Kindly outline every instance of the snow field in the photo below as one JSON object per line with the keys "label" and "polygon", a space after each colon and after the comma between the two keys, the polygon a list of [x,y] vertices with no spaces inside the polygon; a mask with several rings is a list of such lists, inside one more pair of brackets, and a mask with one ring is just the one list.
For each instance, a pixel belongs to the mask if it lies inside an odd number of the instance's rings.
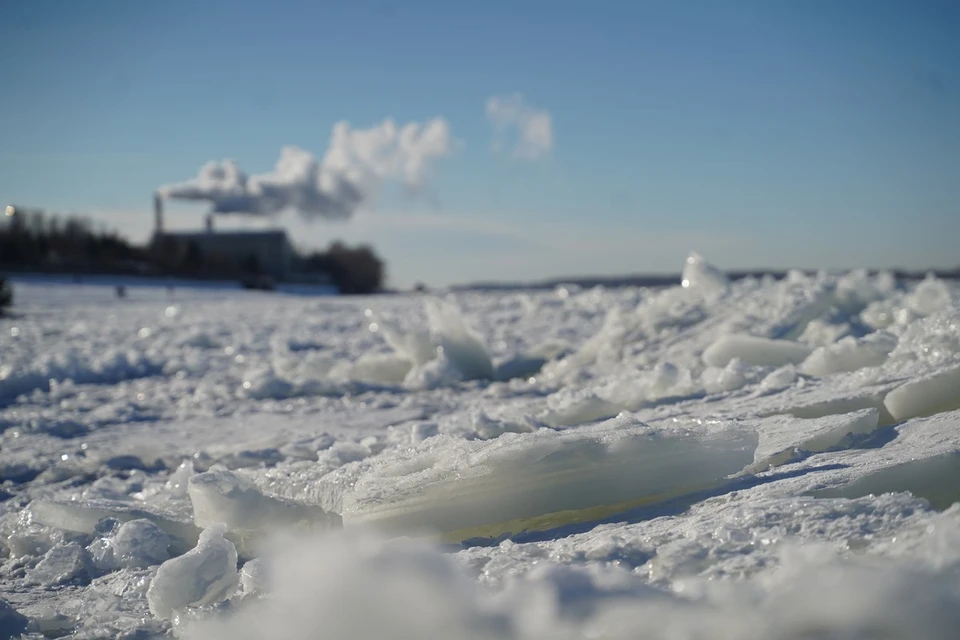
{"label": "snow field", "polygon": [[301,638],[305,637],[668,638],[953,637],[960,618],[960,510],[960,290],[932,277],[915,284],[860,272],[729,282],[721,271],[694,254],[684,265],[682,286],[660,289],[579,289],[424,297],[314,298],[215,289],[167,291],[130,284],[124,301],[88,284],[82,299],[71,285],[17,282],[18,315],[0,323],[0,637],[74,637]]}

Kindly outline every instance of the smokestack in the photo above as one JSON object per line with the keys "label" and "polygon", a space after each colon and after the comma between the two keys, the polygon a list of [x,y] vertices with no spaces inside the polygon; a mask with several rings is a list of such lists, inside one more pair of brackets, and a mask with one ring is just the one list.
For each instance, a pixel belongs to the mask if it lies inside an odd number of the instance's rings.
{"label": "smokestack", "polygon": [[209,233],[213,233],[214,229],[214,214],[211,213],[206,216],[206,231]]}
{"label": "smokestack", "polygon": [[155,192],[154,197],[155,232],[159,237],[163,232],[163,206],[161,196]]}

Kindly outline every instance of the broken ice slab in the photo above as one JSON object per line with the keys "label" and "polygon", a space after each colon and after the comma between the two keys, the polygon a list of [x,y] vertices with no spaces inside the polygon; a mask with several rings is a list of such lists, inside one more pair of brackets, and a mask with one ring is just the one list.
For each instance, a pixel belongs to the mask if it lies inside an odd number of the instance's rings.
{"label": "broken ice slab", "polygon": [[933,509],[945,510],[960,499],[960,453],[953,452],[918,460],[907,461],[890,467],[879,469],[840,487],[815,492],[813,496],[824,498],[857,498],[870,495],[877,495],[907,491],[920,498],[925,498]]}
{"label": "broken ice slab", "polygon": [[845,337],[831,344],[818,347],[801,365],[802,372],[808,375],[824,376],[836,373],[856,371],[860,369],[879,366],[887,359],[889,354],[897,345],[897,337],[885,332],[876,332],[859,339],[852,336]]}
{"label": "broken ice slab", "polygon": [[747,468],[749,472],[757,472],[793,461],[798,450],[810,453],[823,452],[842,445],[849,437],[871,433],[879,426],[879,411],[873,407],[854,412],[811,419],[804,419],[789,415],[771,416],[755,421],[746,421],[757,429],[759,436],[759,442],[754,455],[754,464]]}
{"label": "broken ice slab", "polygon": [[24,581],[28,584],[38,584],[48,587],[72,583],[85,583],[89,578],[89,572],[92,563],[88,552],[81,546],[75,542],[55,546],[49,550],[35,567],[28,571]]}
{"label": "broken ice slab", "polygon": [[758,366],[770,366],[777,367],[789,364],[799,365],[811,355],[811,349],[805,345],[789,340],[772,339],[747,335],[726,335],[721,337],[703,352],[703,361],[710,366],[722,368],[735,358],[746,364]]}
{"label": "broken ice slab", "polygon": [[229,538],[238,544],[242,554],[251,551],[250,540],[277,527],[302,525],[311,528],[329,529],[342,526],[340,516],[334,513],[328,513],[319,507],[263,494],[251,480],[227,470],[218,470],[195,475],[188,481],[188,494],[193,505],[195,524],[199,527],[208,527],[218,523],[226,524]]}
{"label": "broken ice slab", "polygon": [[933,375],[908,382],[890,392],[884,400],[884,405],[894,419],[898,421],[916,417],[930,416],[938,413],[960,409],[960,366],[956,366]]}
{"label": "broken ice slab", "polygon": [[595,394],[591,394],[580,398],[571,400],[553,409],[549,409],[540,415],[541,420],[554,427],[576,426],[611,418],[617,415],[622,411],[622,407],[600,397]]}
{"label": "broken ice slab", "polygon": [[105,518],[113,518],[121,522],[143,519],[149,520],[173,538],[171,552],[181,552],[195,545],[200,531],[188,518],[145,505],[106,499],[87,499],[83,500],[38,500],[31,503],[27,508],[34,522],[55,528],[83,533],[93,533],[98,522]]}
{"label": "broken ice slab", "polygon": [[375,466],[359,478],[352,492],[344,497],[344,526],[369,525],[388,533],[421,535],[438,534],[450,541],[554,528],[562,525],[599,519],[711,486],[750,463],[757,444],[756,431],[731,422],[715,425],[654,428],[625,416],[596,425],[557,432],[546,428],[532,433],[508,433],[489,441],[470,441],[444,436],[432,437],[415,448],[395,451],[375,460]]}
{"label": "broken ice slab", "polygon": [[166,533],[151,521],[144,519],[128,521],[119,526],[111,535],[98,539],[88,548],[98,569],[109,572],[124,568],[144,568],[162,563],[170,557],[171,538]]}
{"label": "broken ice slab", "polygon": [[[960,429],[956,428],[960,420],[960,410],[912,420],[892,428],[896,437],[882,447],[857,450],[837,451],[815,455],[790,468],[797,476],[778,482],[793,494],[811,495],[815,497],[838,497],[853,498],[873,494],[910,492],[918,497],[927,499],[935,508],[942,508],[960,500]],[[804,469],[809,469],[817,473],[799,473]]]}
{"label": "broken ice slab", "polygon": [[[26,637],[31,638],[37,637],[33,633],[45,638],[58,638],[66,636],[76,628],[78,621],[73,617],[59,612],[52,606],[41,604],[24,610],[29,614],[30,621],[27,631],[32,633]],[[0,636],[1,639],[7,636]]]}

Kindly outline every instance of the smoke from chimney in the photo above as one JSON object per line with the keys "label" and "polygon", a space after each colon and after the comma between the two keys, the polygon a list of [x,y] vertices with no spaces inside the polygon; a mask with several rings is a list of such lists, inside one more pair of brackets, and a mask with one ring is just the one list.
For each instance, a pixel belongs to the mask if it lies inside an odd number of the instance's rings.
{"label": "smoke from chimney", "polygon": [[161,187],[157,193],[169,198],[210,202],[214,214],[273,215],[292,208],[307,219],[349,219],[363,203],[375,199],[384,181],[398,178],[408,190],[415,192],[424,186],[432,161],[450,155],[454,146],[448,123],[443,118],[435,118],[425,123],[410,122],[399,129],[391,118],[369,129],[352,129],[347,122],[337,123],[333,129],[329,146],[321,162],[309,152],[294,146],[284,147],[274,169],[268,173],[249,176],[232,160],[207,162],[196,177],[178,184]]}

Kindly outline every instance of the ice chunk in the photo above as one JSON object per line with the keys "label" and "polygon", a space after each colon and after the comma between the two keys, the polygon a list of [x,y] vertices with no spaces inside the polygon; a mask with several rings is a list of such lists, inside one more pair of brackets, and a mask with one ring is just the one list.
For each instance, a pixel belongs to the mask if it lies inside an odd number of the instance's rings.
{"label": "ice chunk", "polygon": [[382,455],[372,469],[358,479],[353,491],[343,498],[344,525],[370,524],[387,531],[403,533],[442,533],[450,540],[556,527],[566,523],[597,519],[640,505],[697,489],[737,472],[752,461],[757,441],[756,431],[733,424],[713,425],[708,429],[654,428],[624,417],[594,426],[558,432],[547,429],[525,434],[508,433],[492,441],[466,441],[441,435],[427,440],[418,447]]}
{"label": "ice chunk", "polygon": [[162,563],[170,557],[169,548],[171,541],[168,535],[154,523],[145,519],[124,522],[110,541],[113,558],[118,567],[127,568],[144,568]]}
{"label": "ice chunk", "polygon": [[[477,333],[467,326],[458,308],[453,302],[436,299],[427,299],[424,304],[430,329],[405,332],[368,310],[367,316],[377,320],[370,325],[371,330],[380,333],[395,352],[396,356],[385,356],[375,355],[365,356],[346,370],[348,377],[364,376],[392,383],[403,381],[408,386],[419,388],[430,388],[441,385],[446,377],[451,383],[459,380],[494,379],[494,366],[487,350]],[[428,368],[439,357],[446,360],[440,367],[441,371],[435,371],[436,365],[429,371],[421,371],[424,367]]]}
{"label": "ice chunk", "polygon": [[431,360],[436,356],[435,345],[431,338],[429,330],[423,329],[408,332],[404,332],[385,319],[377,317],[371,313],[371,317],[375,318],[376,322],[370,327],[377,326],[378,332],[397,355],[416,366],[420,366]]}
{"label": "ice chunk", "polygon": [[[8,526],[0,527],[0,557],[5,557],[6,553],[12,558],[17,558],[25,556],[41,556],[63,539],[61,532],[33,520],[29,511],[24,511],[15,521],[11,520]],[[2,518],[0,524],[3,524]]]}
{"label": "ice chunk", "polygon": [[839,497],[850,498],[908,491],[918,497],[926,499],[933,508],[943,510],[960,500],[960,456],[956,453],[949,453],[924,459],[910,461],[875,470],[843,486],[814,492],[813,496],[828,498]]}
{"label": "ice chunk", "polygon": [[740,358],[732,358],[724,368],[708,367],[701,373],[701,382],[708,393],[714,393],[732,391],[740,388],[747,384],[750,373],[749,368],[741,362]]}
{"label": "ice chunk", "polygon": [[[874,485],[878,490],[854,483],[871,476],[884,480],[883,491],[904,491],[922,488],[924,493],[932,489],[931,498],[941,499],[953,496],[960,500],[960,492],[948,459],[938,468],[936,460],[960,452],[960,432],[956,428],[958,413],[952,412],[914,419],[890,428],[890,439],[884,438],[886,445],[875,447],[842,449],[838,447],[830,452],[813,455],[790,468],[795,472],[799,470],[801,474],[785,482],[793,485],[791,491],[797,494],[831,497],[877,494],[881,485]],[[864,492],[842,493],[850,485],[860,486]],[[887,476],[887,472],[908,463],[902,470]],[[805,469],[818,470],[808,475],[802,474]],[[936,491],[937,483],[943,485]]]}
{"label": "ice chunk", "polygon": [[219,341],[208,333],[198,329],[193,329],[190,333],[179,340],[180,345],[186,347],[193,347],[201,349],[216,349],[222,346]]}
{"label": "ice chunk", "polygon": [[691,252],[683,265],[681,285],[686,288],[705,290],[722,290],[726,288],[729,282],[727,276],[719,269],[708,262],[696,252]]}
{"label": "ice chunk", "polygon": [[164,487],[173,495],[179,497],[183,497],[187,495],[187,484],[189,479],[195,472],[192,460],[186,458],[171,475]]}
{"label": "ice chunk", "polygon": [[797,337],[797,341],[816,347],[830,345],[836,342],[850,334],[851,329],[850,325],[845,323],[839,324],[832,323],[819,319],[814,319],[808,323],[801,334]]}
{"label": "ice chunk", "polygon": [[776,287],[776,296],[766,296],[753,302],[762,306],[769,306],[771,309],[744,309],[749,313],[759,313],[770,318],[774,322],[765,329],[765,334],[773,338],[784,340],[795,340],[803,336],[809,324],[830,313],[835,301],[835,287],[831,281],[823,276],[808,279],[805,275],[799,272],[793,272],[787,279]]}
{"label": "ice chunk", "polygon": [[0,637],[4,640],[18,637],[26,631],[29,622],[28,618],[17,611],[4,599],[0,597]]}
{"label": "ice chunk", "polygon": [[573,399],[565,403],[558,403],[558,406],[545,412],[542,417],[547,424],[554,426],[575,426],[610,418],[621,413],[622,407],[594,394],[590,394],[582,397]]}
{"label": "ice chunk", "polygon": [[326,529],[340,525],[340,518],[335,514],[329,514],[318,507],[264,495],[252,481],[229,471],[211,471],[193,476],[188,483],[188,493],[194,508],[194,521],[198,527],[209,527],[216,523],[224,523],[229,531],[242,533],[257,533],[267,531],[278,525],[305,524]]}
{"label": "ice chunk", "polygon": [[89,588],[92,592],[132,601],[146,605],[146,594],[153,578],[160,566],[156,566],[146,569],[121,569],[92,580]]}
{"label": "ice chunk", "polygon": [[[507,420],[494,418],[484,411],[479,411],[471,416],[471,423],[476,437],[482,439],[492,439],[509,432],[517,433],[530,432],[536,430],[535,423],[531,420],[527,420],[519,422],[511,420]],[[423,438],[419,440],[414,440],[414,444],[421,442]]]}
{"label": "ice chunk", "polygon": [[154,523],[146,519],[132,520],[121,524],[115,519],[106,519],[97,524],[97,533],[104,532],[106,536],[94,541],[88,548],[95,566],[101,571],[110,572],[123,568],[143,568],[159,564],[170,557],[169,550],[173,540]]}
{"label": "ice chunk", "polygon": [[[939,313],[914,323],[899,333],[899,341],[897,347],[890,353],[888,370],[900,372],[911,377],[945,370],[960,363],[960,307],[949,312]],[[922,363],[922,367],[916,366]]]}
{"label": "ice chunk", "polygon": [[564,379],[575,375],[583,367],[595,362],[603,356],[610,354],[617,357],[637,321],[635,316],[627,317],[617,306],[607,312],[602,325],[595,335],[588,339],[579,349],[559,360],[552,361],[543,367],[542,374],[549,379]]}
{"label": "ice chunk", "polygon": [[779,390],[787,388],[795,384],[797,377],[796,368],[792,365],[785,365],[768,374],[760,383],[760,390],[767,392]]}
{"label": "ice chunk", "polygon": [[890,392],[884,400],[884,405],[895,420],[900,421],[916,417],[926,417],[942,412],[960,409],[960,365],[921,379],[908,382]]}
{"label": "ice chunk", "polygon": [[889,354],[897,345],[897,337],[885,332],[876,332],[858,340],[850,335],[833,344],[817,348],[801,365],[801,371],[807,375],[824,376],[840,372],[855,371],[862,368],[879,366],[886,360]]}
{"label": "ice chunk", "polygon": [[751,365],[779,367],[788,364],[801,364],[810,354],[812,349],[802,344],[788,340],[777,340],[746,335],[728,335],[720,338],[703,352],[703,361],[713,367],[724,368],[733,358],[739,358],[743,363]]}
{"label": "ice chunk", "polygon": [[438,435],[438,426],[436,423],[428,422],[416,422],[410,426],[410,443],[416,445],[431,437]]}
{"label": "ice chunk", "polygon": [[242,568],[240,574],[240,583],[244,595],[260,595],[265,591],[266,581],[266,567],[262,558],[255,558],[245,563]]}
{"label": "ice chunk", "polygon": [[427,300],[425,306],[431,329],[438,337],[439,346],[443,347],[443,352],[446,356],[466,380],[483,379],[493,379],[494,369],[489,355],[479,336],[467,326],[458,308],[449,301]]}
{"label": "ice chunk", "polygon": [[331,375],[335,377],[340,376],[354,380],[389,385],[400,385],[414,364],[410,360],[395,354],[365,354],[356,361],[345,366],[335,368]]}
{"label": "ice chunk", "polygon": [[894,324],[896,322],[894,304],[889,300],[881,300],[870,303],[861,313],[859,317],[864,324],[875,329],[884,329]]}
{"label": "ice chunk", "polygon": [[78,622],[75,618],[62,613],[52,606],[45,605],[28,609],[30,620],[29,631],[39,632],[44,638],[59,638],[65,636],[76,629]]}
{"label": "ice chunk", "polygon": [[216,603],[229,598],[240,584],[237,569],[237,551],[233,544],[223,537],[225,529],[221,524],[206,529],[200,534],[197,546],[185,554],[164,562],[153,579],[147,592],[148,605],[154,616],[160,618],[170,618],[177,610]]}
{"label": "ice chunk", "polygon": [[280,452],[287,458],[306,460],[315,460],[319,452],[332,446],[336,441],[334,437],[326,433],[314,437],[310,437],[293,441],[280,447]]}
{"label": "ice chunk", "polygon": [[272,466],[277,464],[284,459],[283,454],[277,449],[270,447],[255,449],[244,449],[229,453],[218,460],[218,464],[222,465],[229,469],[238,469],[251,467]]}
{"label": "ice chunk", "polygon": [[36,522],[55,528],[84,533],[93,533],[99,521],[105,518],[113,518],[121,522],[140,519],[146,519],[151,521],[173,538],[174,551],[184,550],[195,544],[198,538],[199,530],[193,523],[174,514],[141,504],[132,504],[116,500],[98,499],[89,499],[82,501],[58,500],[36,500],[27,507],[32,517]]}
{"label": "ice chunk", "polygon": [[71,542],[66,544],[57,545],[50,549],[36,567],[29,571],[26,577],[27,582],[49,587],[74,582],[85,582],[88,578],[88,573],[92,563],[88,552],[76,542]]}
{"label": "ice chunk", "polygon": [[879,411],[873,408],[869,408],[843,415],[834,415],[811,419],[803,419],[790,416],[770,416],[754,424],[759,434],[759,443],[754,455],[755,464],[750,467],[751,472],[763,471],[771,466],[781,465],[794,459],[797,449],[813,454],[826,451],[839,445],[849,436],[870,433],[879,426]]}
{"label": "ice chunk", "polygon": [[433,389],[443,387],[448,387],[465,379],[461,370],[457,368],[454,362],[447,357],[442,347],[437,347],[437,357],[424,365],[411,369],[403,382],[405,387],[412,389]]}
{"label": "ice chunk", "polygon": [[887,391],[882,388],[878,390],[868,390],[849,395],[842,395],[817,401],[784,408],[774,413],[779,414],[789,414],[799,418],[812,419],[849,413],[860,410],[873,408],[879,411],[879,420],[881,425],[891,425],[893,421],[883,404],[883,398]]}
{"label": "ice chunk", "polygon": [[650,371],[637,375],[618,376],[602,390],[603,397],[626,410],[636,411],[651,403],[667,398],[685,395],[695,391],[690,370],[680,368],[669,362],[660,362]]}
{"label": "ice chunk", "polygon": [[931,273],[922,281],[916,287],[907,299],[910,309],[921,316],[927,316],[935,313],[947,305],[951,296],[947,284]]}
{"label": "ice chunk", "polygon": [[892,291],[895,285],[895,281],[891,273],[880,274],[875,278],[870,276],[869,272],[865,269],[857,269],[843,275],[838,279],[835,295],[835,302],[837,307],[846,314],[855,314],[860,312],[869,304],[881,299]]}
{"label": "ice chunk", "polygon": [[94,567],[101,572],[110,572],[115,571],[118,567],[114,559],[114,553],[111,541],[112,536],[119,527],[119,522],[113,519],[108,518],[101,521],[97,527],[97,533],[105,536],[95,540],[86,548],[91,557]]}
{"label": "ice chunk", "polygon": [[271,399],[282,399],[291,396],[294,392],[294,386],[288,381],[278,376],[271,370],[256,370],[245,375],[239,393],[245,397],[258,400]]}

